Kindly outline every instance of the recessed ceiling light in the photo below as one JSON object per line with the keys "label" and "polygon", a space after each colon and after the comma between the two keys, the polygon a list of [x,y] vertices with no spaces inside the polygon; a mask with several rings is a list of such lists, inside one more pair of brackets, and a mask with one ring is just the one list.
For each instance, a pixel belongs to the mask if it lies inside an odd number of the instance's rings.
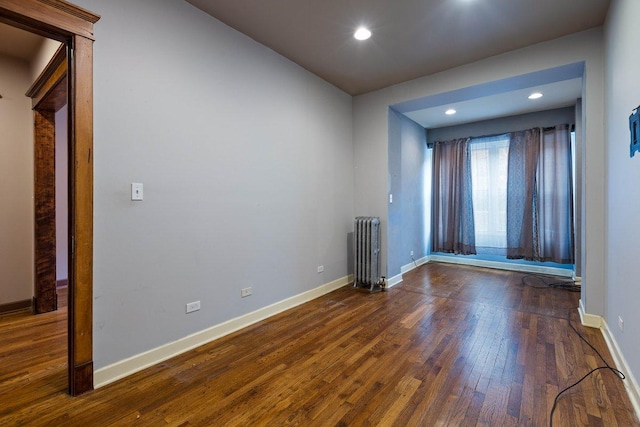
{"label": "recessed ceiling light", "polygon": [[445,114],[450,115],[456,114],[456,110],[454,109],[448,109],[445,113]]}
{"label": "recessed ceiling light", "polygon": [[537,99],[542,97],[543,95],[543,94],[539,92],[534,92],[536,93],[532,93],[528,98],[529,99]]}
{"label": "recessed ceiling light", "polygon": [[370,38],[371,36],[371,31],[364,27],[360,27],[355,31],[354,35],[354,39],[355,38],[358,40],[366,40]]}

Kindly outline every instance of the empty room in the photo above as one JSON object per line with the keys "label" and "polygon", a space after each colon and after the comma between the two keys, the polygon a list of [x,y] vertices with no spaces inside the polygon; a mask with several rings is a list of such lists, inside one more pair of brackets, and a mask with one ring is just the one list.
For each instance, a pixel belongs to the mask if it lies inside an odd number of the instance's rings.
{"label": "empty room", "polygon": [[640,299],[634,256],[640,247],[640,232],[633,219],[640,215],[640,140],[640,66],[634,37],[640,6],[635,0],[424,0],[420,1],[96,0],[0,0],[0,425],[338,425],[343,426],[520,425],[525,426],[640,425],[640,312],[632,306]]}

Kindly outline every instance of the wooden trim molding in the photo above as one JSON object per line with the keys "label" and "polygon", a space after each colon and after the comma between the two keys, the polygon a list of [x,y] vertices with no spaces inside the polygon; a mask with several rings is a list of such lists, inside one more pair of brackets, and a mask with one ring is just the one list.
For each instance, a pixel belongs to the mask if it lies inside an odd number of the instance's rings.
{"label": "wooden trim molding", "polygon": [[34,208],[35,212],[34,231],[35,288],[34,311],[38,314],[57,310],[56,251],[55,149],[56,144],[55,129],[55,112],[67,104],[67,93],[68,89],[66,44],[62,44],[44,70],[25,95],[32,98],[34,112]]}
{"label": "wooden trim molding", "polygon": [[73,4],[66,1],[54,0],[40,0],[41,3],[47,4],[65,13],[65,14],[77,17],[84,21],[90,22],[91,24],[95,24],[100,18],[100,16],[95,14],[92,12]]}
{"label": "wooden trim molding", "polygon": [[15,302],[0,304],[0,314],[3,314],[31,308],[32,306],[32,301],[29,299],[26,300],[16,301]]}
{"label": "wooden trim molding", "polygon": [[69,394],[78,395],[93,389],[93,324],[92,305],[93,291],[93,80],[93,24],[100,19],[99,15],[85,10],[63,0],[0,0],[0,21],[65,43],[68,51],[67,66],[69,146],[69,252],[69,318],[68,335],[69,343],[68,364]]}
{"label": "wooden trim molding", "polygon": [[69,85],[69,128],[70,142],[69,169],[69,193],[70,209],[69,228],[71,259],[69,274],[69,320],[75,326],[68,334],[70,354],[69,370],[71,394],[76,395],[93,389],[93,364],[92,360],[93,348],[92,332],[93,322],[93,294],[92,290],[93,270],[93,82],[93,41],[81,36],[74,36],[72,43],[70,66],[71,71]]}
{"label": "wooden trim molding", "polygon": [[37,314],[55,311],[57,307],[56,280],[56,216],[55,181],[55,112],[47,110],[34,110],[35,141],[34,154],[34,244],[35,276],[34,307]]}
{"label": "wooden trim molding", "polygon": [[62,0],[0,0],[0,21],[51,38],[62,41],[74,35],[78,35],[93,40],[93,24],[99,20],[100,16]]}
{"label": "wooden trim molding", "polygon": [[[67,62],[66,45],[62,44],[39,76],[26,93],[27,97],[32,98],[32,107],[56,111],[63,107],[67,102],[67,88],[68,84],[66,80],[68,67]],[[40,105],[45,99],[48,105]]]}

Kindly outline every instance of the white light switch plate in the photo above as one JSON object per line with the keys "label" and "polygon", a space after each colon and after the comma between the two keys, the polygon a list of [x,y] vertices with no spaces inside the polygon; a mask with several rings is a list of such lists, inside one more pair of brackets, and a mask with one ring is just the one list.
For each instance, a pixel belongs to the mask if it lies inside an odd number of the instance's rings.
{"label": "white light switch plate", "polygon": [[143,199],[143,184],[141,183],[132,183],[131,186],[131,200],[134,201],[142,201]]}

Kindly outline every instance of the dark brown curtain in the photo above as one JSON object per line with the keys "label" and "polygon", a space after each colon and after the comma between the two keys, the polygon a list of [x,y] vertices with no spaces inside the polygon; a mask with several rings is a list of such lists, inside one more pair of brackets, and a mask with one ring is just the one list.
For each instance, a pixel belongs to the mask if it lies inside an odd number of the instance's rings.
{"label": "dark brown curtain", "polygon": [[432,242],[432,251],[441,252],[467,255],[476,253],[473,212],[471,174],[469,147],[469,138],[434,143],[433,159]]}
{"label": "dark brown curtain", "polygon": [[561,125],[551,129],[543,129],[537,176],[537,205],[539,249],[539,260],[544,261],[552,261],[560,263],[574,263],[575,259],[574,247],[573,198],[573,177],[570,127],[566,125]]}
{"label": "dark brown curtain", "polygon": [[535,261],[551,261],[561,263],[574,263],[573,208],[573,193],[570,130],[568,125],[560,125],[550,129],[532,129],[512,133],[509,149],[507,195],[507,257],[513,259],[523,259]]}
{"label": "dark brown curtain", "polygon": [[537,256],[537,250],[534,243],[535,221],[534,215],[536,200],[536,175],[540,145],[540,128],[511,133],[508,161],[507,194],[507,258],[534,260]]}

